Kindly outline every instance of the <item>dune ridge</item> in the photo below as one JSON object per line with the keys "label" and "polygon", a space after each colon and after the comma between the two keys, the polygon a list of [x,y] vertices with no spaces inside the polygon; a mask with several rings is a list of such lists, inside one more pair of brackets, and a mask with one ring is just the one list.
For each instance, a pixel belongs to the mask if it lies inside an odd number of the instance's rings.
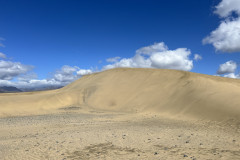
{"label": "dune ridge", "polygon": [[78,106],[83,109],[103,110],[123,112],[151,112],[169,115],[175,117],[180,116],[188,118],[204,119],[209,120],[222,120],[233,119],[240,120],[240,82],[239,80],[182,71],[162,69],[142,69],[118,68],[84,76],[78,80],[60,89],[47,91],[19,93],[4,93],[0,94],[0,117],[46,113],[52,112],[57,109],[65,107]]}

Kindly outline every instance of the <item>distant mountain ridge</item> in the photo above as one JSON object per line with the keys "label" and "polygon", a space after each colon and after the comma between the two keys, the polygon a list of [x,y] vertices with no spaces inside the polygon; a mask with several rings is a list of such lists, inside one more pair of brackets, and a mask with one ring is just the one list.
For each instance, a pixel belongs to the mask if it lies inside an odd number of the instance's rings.
{"label": "distant mountain ridge", "polygon": [[42,87],[32,88],[34,87],[30,88],[22,88],[20,89],[16,87],[12,86],[0,86],[0,93],[10,93],[23,92],[27,92],[38,91],[53,90],[62,88],[64,86],[54,86]]}
{"label": "distant mountain ridge", "polygon": [[45,86],[47,87],[41,86],[43,87],[37,87],[33,88],[35,87],[27,88],[21,88],[22,91],[25,92],[40,91],[52,90],[59,89],[65,86]]}
{"label": "distant mountain ridge", "polygon": [[8,93],[17,92],[21,92],[23,91],[13,86],[0,86],[0,93]]}

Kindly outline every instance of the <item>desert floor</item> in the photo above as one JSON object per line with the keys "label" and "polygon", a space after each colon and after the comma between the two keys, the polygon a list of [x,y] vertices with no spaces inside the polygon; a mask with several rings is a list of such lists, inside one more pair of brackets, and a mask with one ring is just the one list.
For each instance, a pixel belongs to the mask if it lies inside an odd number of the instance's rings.
{"label": "desert floor", "polygon": [[58,113],[54,114],[5,118],[0,118],[0,159],[4,159],[18,160],[22,159],[26,160],[41,159],[57,160],[72,159],[143,159],[161,159],[165,160],[190,159],[194,160],[199,159],[215,159],[236,160],[240,159],[240,124],[231,120],[227,122],[213,122],[171,119],[158,115],[150,114],[138,114],[88,111],[83,113],[80,108],[74,107],[61,109]]}

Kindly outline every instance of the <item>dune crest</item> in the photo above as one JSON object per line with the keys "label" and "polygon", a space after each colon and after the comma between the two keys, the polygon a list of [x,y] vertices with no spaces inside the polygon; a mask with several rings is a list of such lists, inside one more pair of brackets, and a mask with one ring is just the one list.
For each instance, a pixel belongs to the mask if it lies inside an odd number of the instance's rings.
{"label": "dune crest", "polygon": [[212,120],[218,120],[235,119],[240,120],[240,82],[239,80],[200,74],[182,71],[162,69],[141,69],[119,68],[85,76],[63,88],[55,90],[36,92],[16,93],[0,94],[0,117],[10,116],[36,114],[43,112],[49,112],[63,107],[78,106],[83,108],[89,108],[99,110],[104,110],[126,112],[151,112],[171,115],[172,116],[182,116],[192,118]]}

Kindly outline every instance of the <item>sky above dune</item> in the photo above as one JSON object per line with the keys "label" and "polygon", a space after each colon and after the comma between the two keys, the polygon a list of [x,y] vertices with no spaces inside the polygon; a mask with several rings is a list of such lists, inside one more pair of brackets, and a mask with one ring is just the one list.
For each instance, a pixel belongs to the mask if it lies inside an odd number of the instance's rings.
{"label": "sky above dune", "polygon": [[70,0],[24,0],[20,1],[14,0],[0,0],[0,86],[4,86],[9,85],[21,88],[26,88],[48,86],[63,86],[79,78],[84,75],[108,69],[119,67],[154,68],[174,69],[219,76],[223,76],[231,78],[240,78],[239,72],[240,52],[240,0],[203,0],[199,1],[187,0],[116,0],[112,1],[108,0],[90,0],[86,1]]}

